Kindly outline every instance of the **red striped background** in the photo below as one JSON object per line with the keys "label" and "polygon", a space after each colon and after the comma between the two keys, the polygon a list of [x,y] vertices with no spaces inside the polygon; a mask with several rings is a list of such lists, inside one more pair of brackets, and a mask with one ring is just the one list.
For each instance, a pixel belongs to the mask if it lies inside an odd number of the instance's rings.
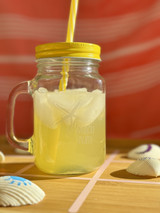
{"label": "red striped background", "polygon": [[[102,48],[102,60],[100,68],[100,72],[106,80],[107,86],[107,138],[143,138],[160,139],[160,102],[159,98],[160,88],[160,7],[160,0],[118,0],[80,0],[74,41],[98,43]],[[70,2],[69,0],[40,0],[30,0],[26,1],[18,0],[0,0],[0,119],[1,123],[0,128],[0,134],[5,134],[6,110],[8,96],[12,88],[18,83],[25,80],[32,79],[36,73],[35,55],[35,46],[42,43],[65,41]],[[16,128],[16,133],[20,136],[27,137],[32,134],[32,118],[31,103],[26,98],[26,101],[19,100],[16,107],[16,118],[15,122]]]}

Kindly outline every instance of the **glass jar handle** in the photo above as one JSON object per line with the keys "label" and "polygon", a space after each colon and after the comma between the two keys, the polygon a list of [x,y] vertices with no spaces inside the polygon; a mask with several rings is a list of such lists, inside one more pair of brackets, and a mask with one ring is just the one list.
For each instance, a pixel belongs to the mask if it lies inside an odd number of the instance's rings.
{"label": "glass jar handle", "polygon": [[29,87],[29,81],[27,81],[19,84],[12,90],[9,96],[8,103],[7,113],[6,130],[6,135],[8,140],[11,145],[15,147],[23,150],[28,151],[32,153],[32,143],[31,138],[27,139],[20,139],[15,136],[14,129],[14,114],[16,98],[20,95],[23,94],[30,94],[28,89]]}

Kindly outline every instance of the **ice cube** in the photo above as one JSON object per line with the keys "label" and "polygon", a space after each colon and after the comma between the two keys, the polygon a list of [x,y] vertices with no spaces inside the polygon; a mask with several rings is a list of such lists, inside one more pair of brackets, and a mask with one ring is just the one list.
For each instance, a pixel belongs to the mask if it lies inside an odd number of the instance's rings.
{"label": "ice cube", "polygon": [[39,116],[43,122],[47,125],[52,128],[56,128],[56,127],[59,122],[63,122],[67,124],[67,125],[71,125],[74,121],[75,122],[81,127],[87,126],[88,125],[92,123],[101,113],[104,108],[105,104],[105,94],[103,93],[99,90],[95,90],[92,92],[87,92],[87,88],[82,88],[80,89],[68,89],[64,91],[45,92],[47,91],[43,89],[40,89],[40,92],[38,91],[35,92],[35,96],[34,100],[35,104],[35,108]]}
{"label": "ice cube", "polygon": [[37,91],[35,91],[33,96],[34,100],[34,110],[37,115],[42,122],[47,126],[50,128],[51,128],[55,129],[57,126],[60,118],[59,117],[59,113],[58,115],[57,109],[52,106],[49,105],[47,97],[47,93],[45,92],[39,92],[39,90]]}
{"label": "ice cube", "polygon": [[38,92],[43,93],[49,92],[48,91],[46,88],[42,87],[41,86],[38,90]]}
{"label": "ice cube", "polygon": [[55,93],[51,92],[47,93],[48,99],[49,104],[56,106],[57,108],[63,112],[68,113],[72,111],[75,107],[79,101],[82,95],[83,97],[86,93],[86,88],[81,88],[83,89],[68,89],[64,91],[60,91]]}
{"label": "ice cube", "polygon": [[85,102],[88,104],[85,104],[77,111],[76,116],[75,122],[76,122],[78,126],[82,127],[90,125],[92,122],[96,120],[96,119],[101,113],[104,109],[105,105],[105,94],[103,93],[99,90],[96,90],[92,92],[88,92],[88,97],[90,100],[89,102]]}
{"label": "ice cube", "polygon": [[83,105],[81,100],[82,98],[82,97],[86,96],[87,92],[87,89],[85,88],[81,88],[79,89],[68,89],[64,91],[49,92],[47,93],[48,101],[49,104],[58,110],[61,118],[61,121],[63,121],[68,125],[69,125],[74,122],[75,118],[75,114],[78,109],[89,101],[88,98],[84,101],[83,100]]}

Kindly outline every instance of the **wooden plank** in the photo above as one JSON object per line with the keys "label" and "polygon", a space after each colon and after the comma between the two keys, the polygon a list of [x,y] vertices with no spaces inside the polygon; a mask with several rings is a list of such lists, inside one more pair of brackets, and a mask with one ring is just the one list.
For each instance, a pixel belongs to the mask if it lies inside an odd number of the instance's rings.
{"label": "wooden plank", "polygon": [[85,186],[87,182],[86,180],[82,181],[78,180],[74,180],[54,179],[54,181],[50,179],[46,180],[40,180],[32,181],[41,187],[46,193],[46,196],[43,201],[38,204],[30,206],[26,206],[7,208],[1,208],[0,210],[2,209],[3,213],[11,213],[16,211],[17,212],[25,212],[29,213],[33,212],[38,213],[45,213],[43,212],[51,213],[49,212],[56,213],[62,213],[67,212],[70,206],[84,187]]}
{"label": "wooden plank", "polygon": [[[109,156],[112,156],[114,150],[112,147],[108,147],[107,151],[106,160],[111,159],[108,164],[108,166],[96,181],[93,186],[89,194],[84,201],[77,212],[80,213],[107,213],[105,212],[114,213],[116,212],[121,213],[130,213],[134,212],[143,213],[159,213],[160,205],[159,199],[160,195],[160,177],[157,178],[136,176],[128,173],[125,169],[134,161],[127,158],[126,152],[129,150],[122,148],[120,153],[116,155],[112,160]],[[10,174],[15,175],[19,175],[32,181],[42,188],[45,192],[46,196],[44,200],[38,204],[30,206],[12,207],[4,208],[0,206],[0,213],[17,213],[21,212],[28,213],[32,212],[39,213],[45,212],[50,213],[67,213],[90,181],[92,181],[95,176],[97,171],[88,174],[73,176],[59,176],[49,175],[39,171],[33,163],[33,156],[16,155],[13,149],[6,158],[6,162],[0,165],[0,175],[6,175]],[[3,149],[5,153],[8,153],[8,146],[3,144]],[[6,142],[2,143],[6,145]]]}
{"label": "wooden plank", "polygon": [[121,213],[144,213],[159,212],[160,205],[159,198],[160,192],[159,188],[155,185],[135,184],[128,183],[106,182],[98,182],[94,188],[92,192],[88,197],[83,205],[80,210],[79,213],[86,213],[84,212],[91,213],[89,212],[96,213],[100,212],[103,213],[107,213],[105,212],[114,213],[116,212]]}

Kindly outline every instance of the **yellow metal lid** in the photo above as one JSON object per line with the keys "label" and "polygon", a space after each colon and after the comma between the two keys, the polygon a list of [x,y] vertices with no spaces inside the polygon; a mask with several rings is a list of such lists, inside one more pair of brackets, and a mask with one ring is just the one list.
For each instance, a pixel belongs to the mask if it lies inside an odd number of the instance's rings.
{"label": "yellow metal lid", "polygon": [[37,59],[41,58],[58,57],[73,57],[84,58],[88,58],[100,60],[100,53],[101,49],[99,45],[94,44],[90,43],[72,42],[58,42],[56,43],[48,43],[36,46],[36,57]]}

